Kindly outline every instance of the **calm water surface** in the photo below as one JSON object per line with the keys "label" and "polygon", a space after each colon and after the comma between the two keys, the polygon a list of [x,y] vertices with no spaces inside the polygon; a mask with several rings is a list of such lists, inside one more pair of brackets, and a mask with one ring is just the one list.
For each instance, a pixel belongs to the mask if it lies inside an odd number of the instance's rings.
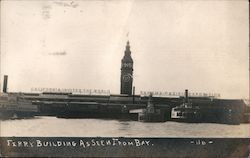
{"label": "calm water surface", "polygon": [[1,136],[58,136],[81,137],[101,136],[104,137],[239,137],[250,138],[250,123],[246,124],[234,125],[219,124],[211,123],[180,123],[171,121],[163,123],[146,123],[134,121],[103,120],[101,119],[67,119],[52,117],[37,117],[32,119],[6,120],[0,122],[1,132]]}

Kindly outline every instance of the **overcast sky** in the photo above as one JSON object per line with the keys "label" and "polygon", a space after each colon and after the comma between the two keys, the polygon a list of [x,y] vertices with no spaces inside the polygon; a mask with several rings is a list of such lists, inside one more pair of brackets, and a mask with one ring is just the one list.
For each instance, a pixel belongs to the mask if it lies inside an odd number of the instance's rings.
{"label": "overcast sky", "polygon": [[222,98],[247,98],[249,90],[249,75],[248,71],[249,57],[249,32],[248,0],[217,0],[205,1],[193,0],[187,1],[181,0],[175,1],[165,0],[141,0],[137,1],[127,0],[115,1],[111,0],[83,1],[17,1],[1,1],[1,81],[5,73],[9,76],[9,91],[22,91],[29,92],[32,87],[98,89],[110,89],[111,93],[120,93],[120,63],[124,53],[126,42],[129,39],[131,45],[132,57],[134,61],[134,84],[137,93],[149,90],[183,92],[186,88],[193,92],[216,92],[221,94]]}

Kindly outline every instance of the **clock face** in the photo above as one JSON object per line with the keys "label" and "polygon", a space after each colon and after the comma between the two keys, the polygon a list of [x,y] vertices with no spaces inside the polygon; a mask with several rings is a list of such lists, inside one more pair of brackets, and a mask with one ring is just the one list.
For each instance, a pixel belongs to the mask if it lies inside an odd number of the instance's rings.
{"label": "clock face", "polygon": [[126,68],[132,68],[132,63],[123,63],[123,67]]}
{"label": "clock face", "polygon": [[123,81],[125,82],[129,82],[131,79],[131,75],[129,74],[127,74],[123,76]]}

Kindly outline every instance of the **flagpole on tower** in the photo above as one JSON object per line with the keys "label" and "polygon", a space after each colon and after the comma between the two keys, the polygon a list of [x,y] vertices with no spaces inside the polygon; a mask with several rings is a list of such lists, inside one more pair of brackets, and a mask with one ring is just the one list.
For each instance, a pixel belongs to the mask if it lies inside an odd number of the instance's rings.
{"label": "flagpole on tower", "polygon": [[129,40],[129,30],[126,35],[127,39],[128,42]]}

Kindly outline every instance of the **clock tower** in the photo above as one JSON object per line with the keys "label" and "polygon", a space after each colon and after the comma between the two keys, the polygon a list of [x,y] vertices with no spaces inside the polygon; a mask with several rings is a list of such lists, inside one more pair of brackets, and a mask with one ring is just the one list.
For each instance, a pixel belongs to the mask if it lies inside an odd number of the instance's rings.
{"label": "clock tower", "polygon": [[127,43],[125,52],[124,56],[121,61],[121,83],[120,94],[125,94],[132,95],[132,91],[133,75],[133,60],[131,56],[129,41]]}

